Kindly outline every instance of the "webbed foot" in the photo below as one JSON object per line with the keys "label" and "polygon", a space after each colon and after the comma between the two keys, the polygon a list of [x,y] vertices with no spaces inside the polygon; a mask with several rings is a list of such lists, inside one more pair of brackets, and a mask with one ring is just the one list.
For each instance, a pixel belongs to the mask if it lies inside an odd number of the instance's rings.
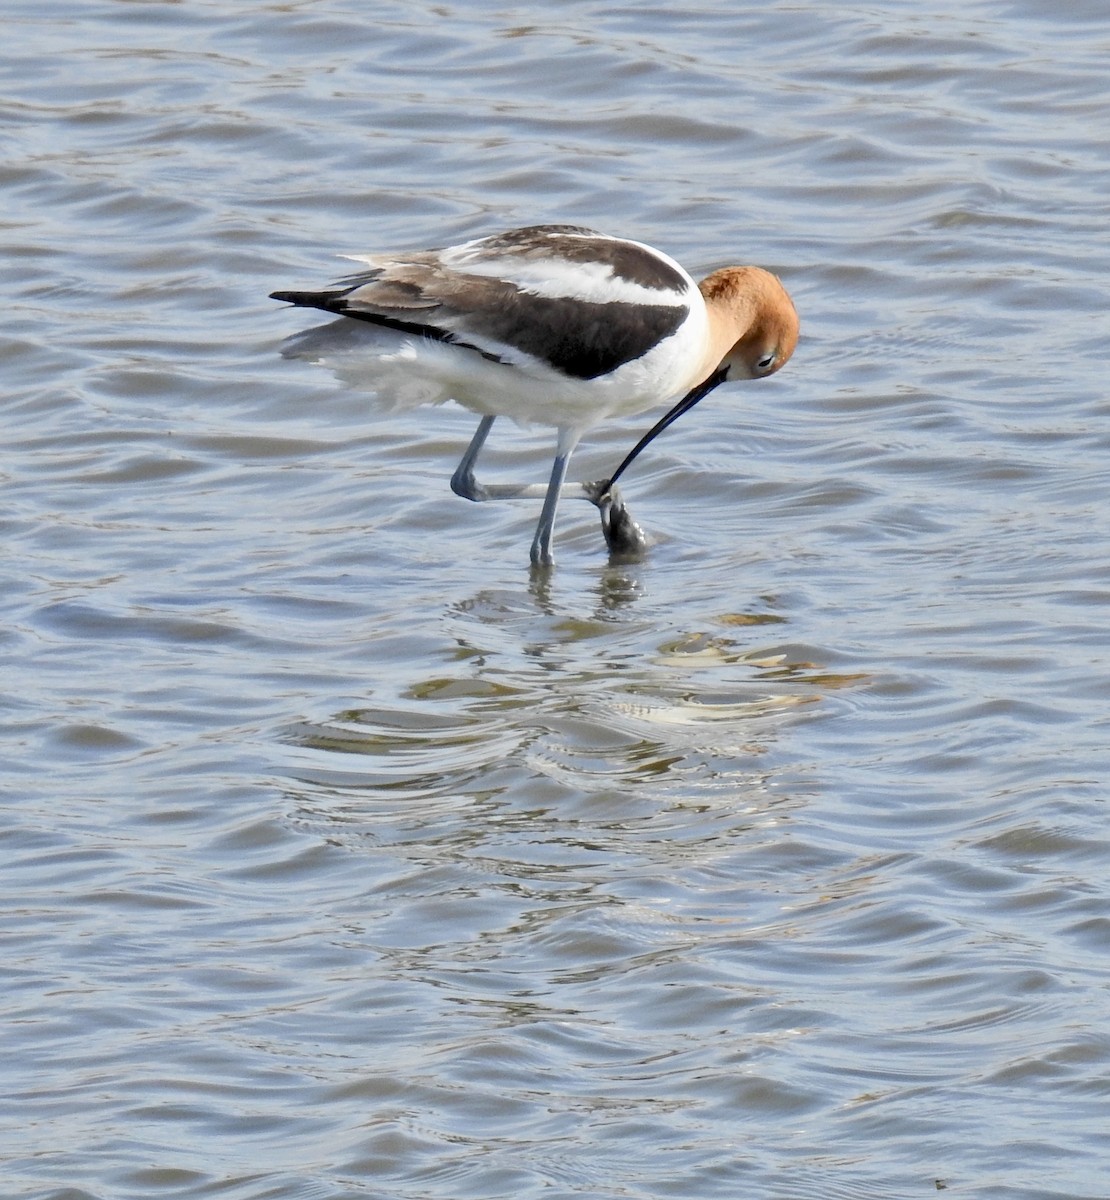
{"label": "webbed foot", "polygon": [[628,511],[619,489],[608,480],[587,482],[582,485],[592,503],[599,509],[603,534],[611,555],[636,557],[648,548],[649,542],[647,536]]}

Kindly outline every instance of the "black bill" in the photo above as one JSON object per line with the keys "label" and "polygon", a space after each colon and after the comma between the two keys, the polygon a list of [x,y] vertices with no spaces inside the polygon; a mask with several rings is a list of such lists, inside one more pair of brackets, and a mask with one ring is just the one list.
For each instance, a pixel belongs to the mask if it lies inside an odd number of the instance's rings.
{"label": "black bill", "polygon": [[601,494],[608,491],[645,447],[660,433],[699,402],[723,381],[727,378],[727,368],[722,367],[688,393],[653,426],[633,447],[604,486],[598,485]]}

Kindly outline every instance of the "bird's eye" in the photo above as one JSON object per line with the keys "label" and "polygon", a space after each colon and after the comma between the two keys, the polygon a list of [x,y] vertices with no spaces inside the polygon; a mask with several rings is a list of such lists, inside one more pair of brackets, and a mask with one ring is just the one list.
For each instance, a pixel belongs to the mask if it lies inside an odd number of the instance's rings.
{"label": "bird's eye", "polygon": [[757,360],[756,367],[760,373],[765,373],[770,371],[774,367],[777,351],[771,351],[766,354]]}

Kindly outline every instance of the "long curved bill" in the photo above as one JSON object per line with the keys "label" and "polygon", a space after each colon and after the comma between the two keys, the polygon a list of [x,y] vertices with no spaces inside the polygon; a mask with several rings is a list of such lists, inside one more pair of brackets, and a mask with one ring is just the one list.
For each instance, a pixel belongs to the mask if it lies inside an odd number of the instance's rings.
{"label": "long curved bill", "polygon": [[605,485],[598,485],[599,493],[603,494],[610,490],[617,480],[646,446],[660,433],[699,402],[723,381],[727,375],[727,368],[722,367],[688,393],[654,425],[640,439],[626,456]]}

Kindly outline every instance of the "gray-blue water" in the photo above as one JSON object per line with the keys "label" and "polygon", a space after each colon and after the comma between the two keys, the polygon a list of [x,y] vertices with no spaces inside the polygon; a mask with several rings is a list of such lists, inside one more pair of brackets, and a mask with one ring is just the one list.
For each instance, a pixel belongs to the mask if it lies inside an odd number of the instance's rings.
{"label": "gray-blue water", "polygon": [[[682,6],[288,3],[8,0],[0,59],[0,231],[7,271],[0,470],[3,852],[0,1194],[22,1200],[700,1198],[1101,1200],[1110,1195],[1110,685],[1107,343],[1110,16],[1100,3],[698,3]],[[344,270],[332,255],[439,244],[538,220],[583,223],[657,244],[697,274],[740,260],[780,272],[802,312],[803,343],[774,380],[722,388],[653,444],[627,479],[625,498],[657,543],[643,563],[609,566],[592,508],[565,505],[549,580],[526,570],[535,505],[467,505],[446,486],[474,419],[452,407],[391,416],[276,347],[305,320],[265,298],[273,288],[326,282]],[[498,477],[546,478],[551,434],[497,425],[488,460]],[[576,477],[603,476],[650,420],[601,428],[575,456]]]}

